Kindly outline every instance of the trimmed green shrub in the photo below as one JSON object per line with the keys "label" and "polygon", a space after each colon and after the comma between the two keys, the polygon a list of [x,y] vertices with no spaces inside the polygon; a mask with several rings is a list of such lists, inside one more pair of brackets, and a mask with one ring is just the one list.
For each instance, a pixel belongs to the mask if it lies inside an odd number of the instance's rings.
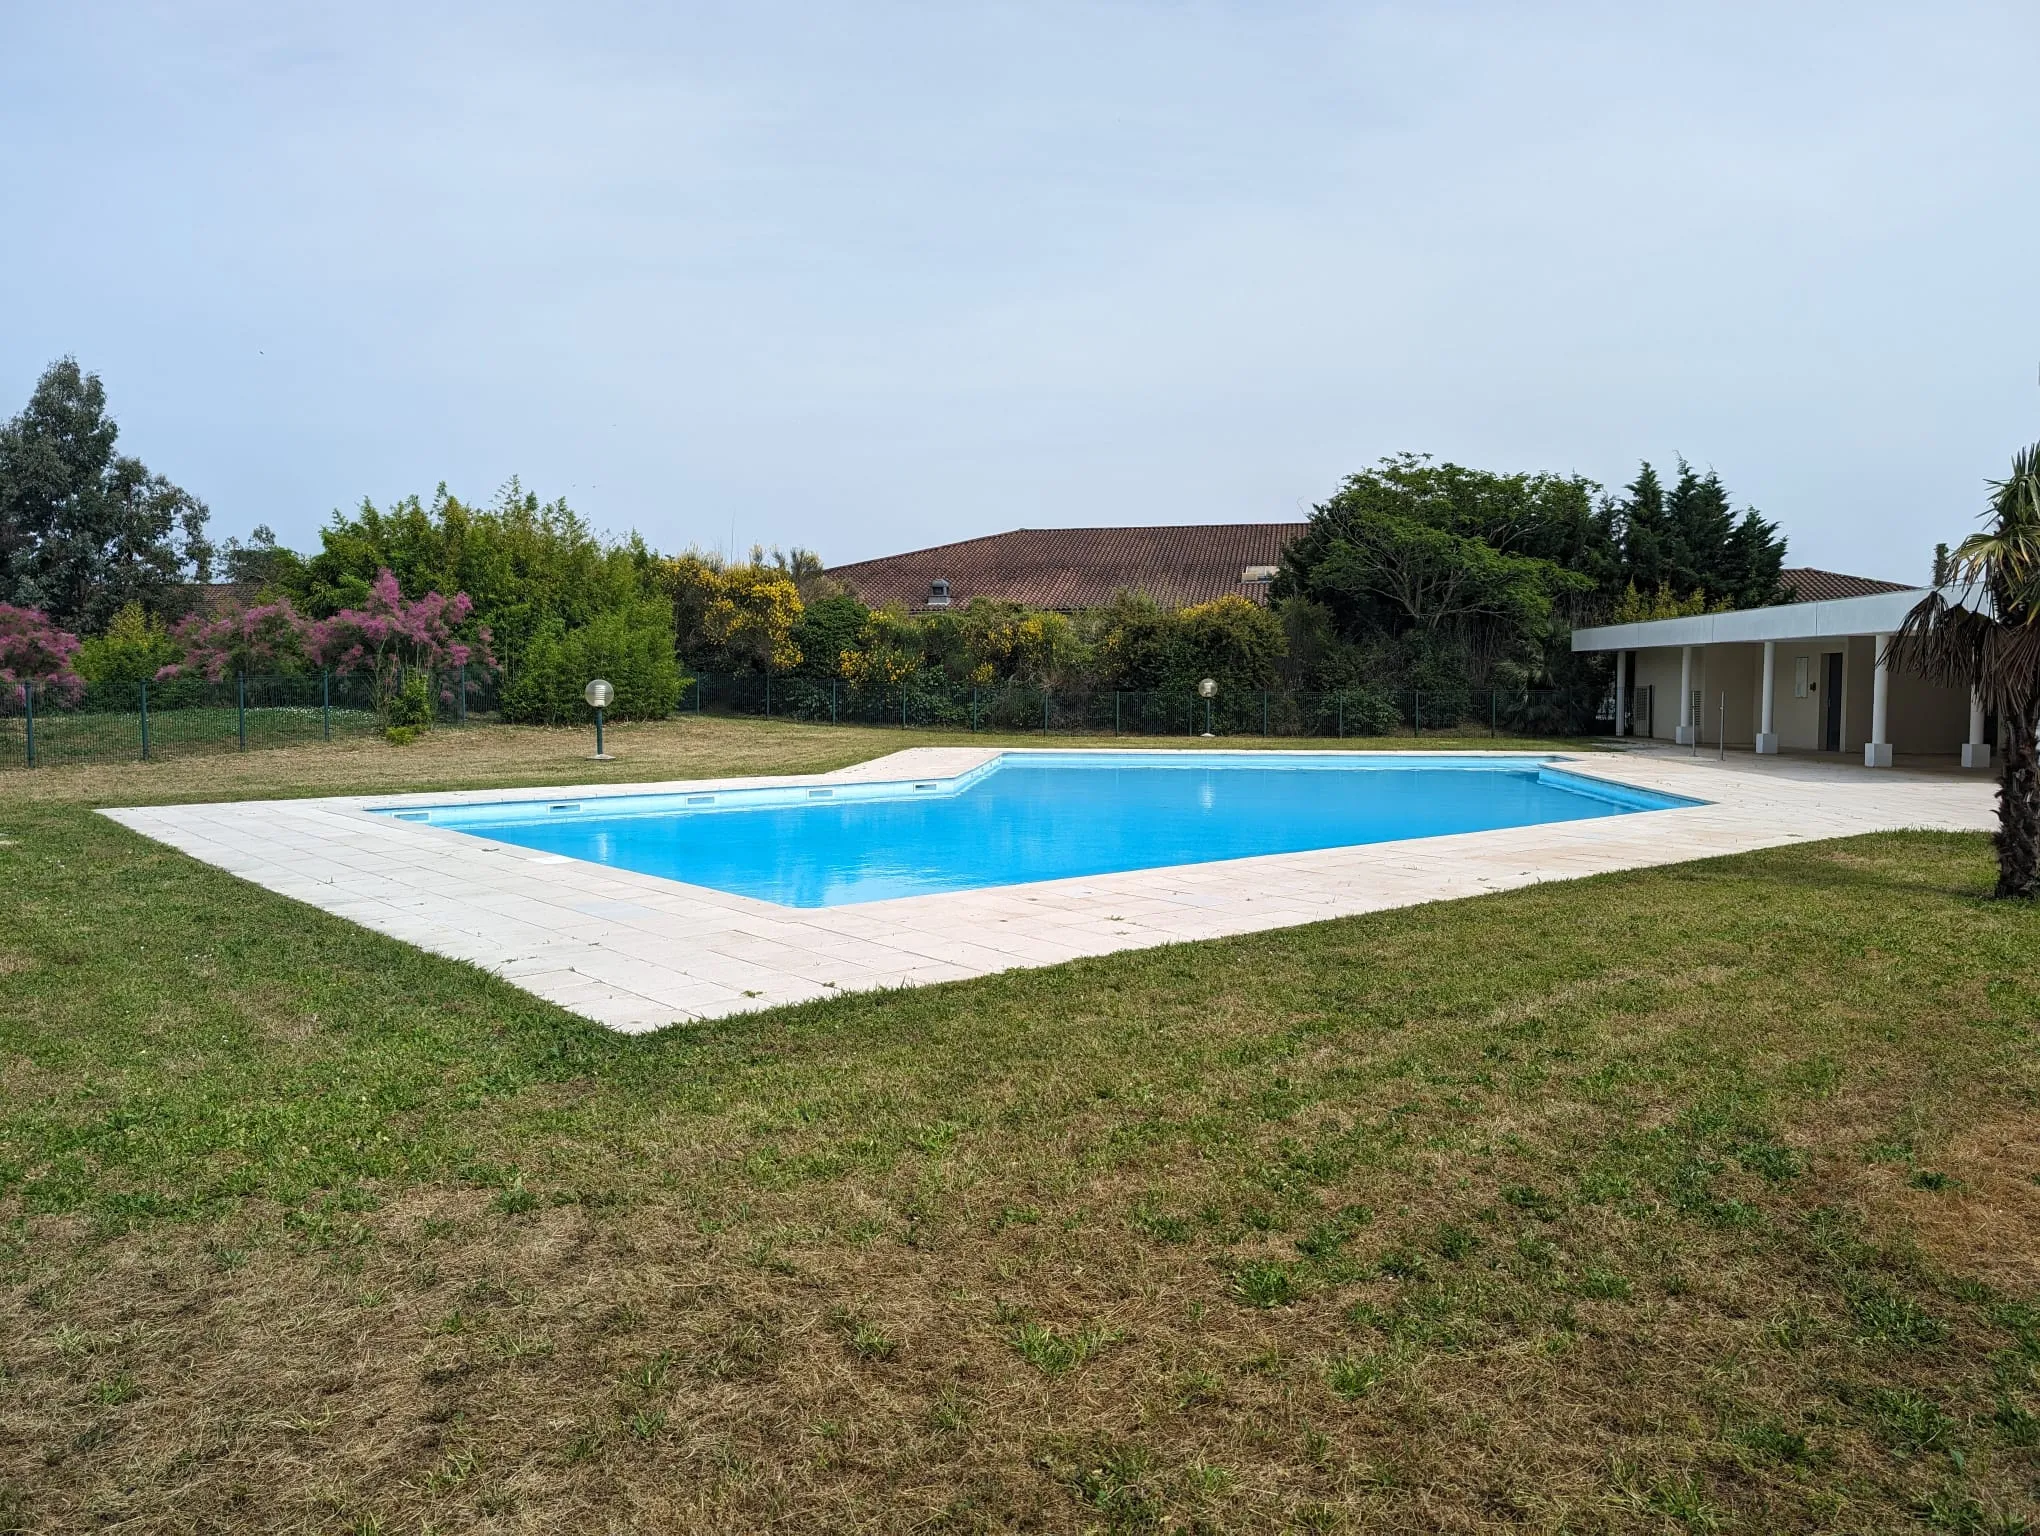
{"label": "trimmed green shrub", "polygon": [[389,696],[384,724],[390,728],[418,730],[429,728],[434,721],[435,711],[431,677],[428,673],[414,671],[408,674],[398,688]]}
{"label": "trimmed green shrub", "polygon": [[129,601],[118,610],[105,633],[84,639],[75,657],[76,672],[92,683],[132,683],[154,680],[162,668],[183,658],[182,648],[173,641],[161,623],[145,612],[139,602]]}
{"label": "trimmed green shrub", "polygon": [[522,664],[506,679],[501,694],[501,717],[515,723],[554,724],[577,723],[590,717],[581,693],[589,680],[599,677],[611,682],[616,694],[606,713],[613,720],[654,719],[669,717],[689,681],[681,676],[674,655],[670,613],[662,605],[644,604],[600,614],[580,628],[565,630],[557,620],[549,620],[532,639]]}

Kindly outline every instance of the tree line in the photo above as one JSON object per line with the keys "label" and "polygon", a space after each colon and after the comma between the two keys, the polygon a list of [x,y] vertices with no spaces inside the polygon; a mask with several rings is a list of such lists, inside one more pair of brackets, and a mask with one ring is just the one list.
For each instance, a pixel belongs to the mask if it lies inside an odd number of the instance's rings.
{"label": "tree line", "polygon": [[1581,476],[1487,471],[1401,454],[1351,476],[1320,506],[1283,558],[1265,606],[1236,596],[1173,611],[1132,590],[1087,613],[1047,612],[980,598],[954,610],[920,613],[867,606],[807,551],[661,555],[637,535],[606,539],[560,498],[548,503],[513,479],[484,504],[437,492],[333,514],[311,553],[283,547],[267,527],[212,544],[205,503],[121,453],[100,380],[66,358],[46,371],[24,409],[0,429],[0,679],[135,681],[350,665],[373,676],[379,707],[406,717],[430,712],[402,679],[463,669],[461,686],[487,684],[504,719],[547,724],[581,718],[580,687],[596,674],[616,685],[618,718],[664,716],[699,672],[769,674],[783,685],[888,697],[916,687],[1024,685],[1187,692],[1209,676],[1226,692],[1279,687],[1341,694],[1361,729],[1393,720],[1404,692],[1422,691],[1439,722],[1497,691],[1540,699],[1540,729],[1585,728],[1605,691],[1604,662],[1570,652],[1574,624],[1778,602],[1785,544],[1774,523],[1733,503],[1719,477],[1680,461],[1667,485],[1649,463],[1617,494]]}

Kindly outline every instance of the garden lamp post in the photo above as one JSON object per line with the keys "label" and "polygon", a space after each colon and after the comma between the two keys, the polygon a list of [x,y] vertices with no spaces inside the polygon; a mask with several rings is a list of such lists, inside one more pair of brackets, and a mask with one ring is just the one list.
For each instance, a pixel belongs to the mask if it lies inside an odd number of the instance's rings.
{"label": "garden lamp post", "polygon": [[1198,685],[1198,692],[1206,704],[1206,729],[1202,734],[1204,738],[1212,738],[1214,734],[1212,727],[1213,701],[1218,690],[1218,685],[1214,679],[1206,676]]}
{"label": "garden lamp post", "polygon": [[583,699],[595,711],[596,751],[592,760],[610,760],[611,756],[604,749],[604,712],[613,699],[614,691],[610,682],[598,678],[589,682],[584,689]]}

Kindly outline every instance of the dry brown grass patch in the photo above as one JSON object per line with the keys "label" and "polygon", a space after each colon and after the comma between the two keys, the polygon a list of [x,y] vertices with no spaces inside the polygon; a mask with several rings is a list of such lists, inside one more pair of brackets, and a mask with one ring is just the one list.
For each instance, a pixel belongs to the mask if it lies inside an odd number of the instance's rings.
{"label": "dry brown grass patch", "polygon": [[2016,1294],[2040,1291],[2040,1127],[2030,1115],[1998,1116],[1962,1131],[1914,1165],[1892,1162],[1867,1165],[1859,1173],[1866,1200],[1876,1208],[1878,1223],[1906,1233],[1935,1264],[1954,1272],[1971,1274]]}

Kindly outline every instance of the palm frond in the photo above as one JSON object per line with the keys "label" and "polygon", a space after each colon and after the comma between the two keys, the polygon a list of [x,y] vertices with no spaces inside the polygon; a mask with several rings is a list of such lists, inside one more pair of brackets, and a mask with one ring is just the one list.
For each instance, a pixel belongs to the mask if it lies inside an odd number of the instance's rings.
{"label": "palm frond", "polygon": [[1991,710],[2026,719],[2040,695],[2040,444],[2017,453],[2009,477],[1990,486],[1989,527],[1965,540],[1952,558],[1951,581],[1922,600],[1906,616],[1889,649],[1892,662],[1938,685],[1976,690]]}
{"label": "palm frond", "polygon": [[1951,574],[1955,583],[1968,587],[1980,586],[1988,590],[2002,622],[2016,626],[2040,626],[2040,445],[2033,445],[2016,453],[2011,474],[2004,480],[1990,483],[1989,527],[1965,540],[1951,558]]}
{"label": "palm frond", "polygon": [[1982,671],[1987,640],[1994,623],[1990,617],[1962,603],[1951,603],[1936,589],[1910,610],[1887,648],[1888,662],[1939,686],[1974,687]]}

